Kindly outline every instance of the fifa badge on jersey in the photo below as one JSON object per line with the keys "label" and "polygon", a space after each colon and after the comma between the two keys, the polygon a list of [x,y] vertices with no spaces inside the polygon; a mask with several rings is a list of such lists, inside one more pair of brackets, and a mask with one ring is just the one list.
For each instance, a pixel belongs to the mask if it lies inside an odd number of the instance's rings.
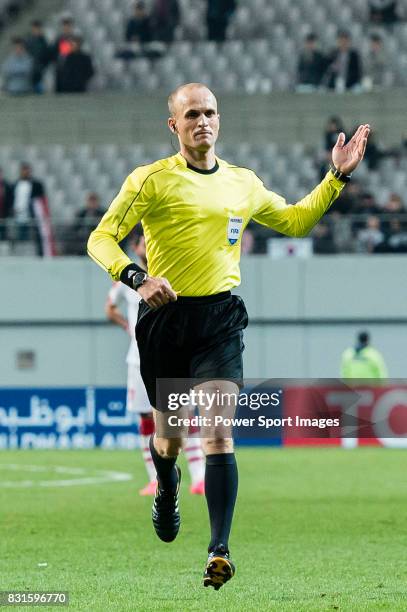
{"label": "fifa badge on jersey", "polygon": [[238,240],[240,236],[243,225],[243,217],[231,217],[228,222],[227,235],[228,241],[230,245],[234,245]]}

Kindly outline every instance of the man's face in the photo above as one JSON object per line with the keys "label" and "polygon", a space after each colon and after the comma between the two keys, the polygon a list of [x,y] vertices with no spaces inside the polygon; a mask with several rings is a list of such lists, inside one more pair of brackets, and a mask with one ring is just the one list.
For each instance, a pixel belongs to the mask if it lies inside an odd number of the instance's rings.
{"label": "man's face", "polygon": [[315,39],[310,39],[305,41],[305,47],[308,51],[312,51],[315,50],[316,46],[316,42]]}
{"label": "man's face", "polygon": [[25,49],[24,45],[20,43],[16,43],[15,45],[14,43],[14,53],[19,56],[26,54],[25,53]]}
{"label": "man's face", "polygon": [[73,26],[72,22],[67,21],[62,23],[62,33],[66,36],[71,36],[73,33]]}
{"label": "man's face", "polygon": [[212,148],[215,144],[218,136],[219,128],[219,115],[217,111],[217,103],[215,98],[211,91],[205,87],[196,86],[180,91],[174,102],[174,116],[168,120],[170,128],[174,127],[181,143],[189,148],[204,152]]}
{"label": "man's face", "polygon": [[339,36],[337,40],[338,46],[341,51],[346,51],[349,49],[350,45],[350,41],[349,37],[345,36]]}
{"label": "man's face", "polygon": [[91,195],[88,196],[87,203],[87,208],[92,211],[97,209],[99,205],[99,200],[97,196],[91,194]]}
{"label": "man's face", "polygon": [[372,40],[371,43],[371,49],[373,53],[379,53],[382,49],[382,42],[377,40]]}
{"label": "man's face", "polygon": [[20,175],[21,179],[29,179],[31,176],[31,167],[27,165],[22,165],[20,169]]}

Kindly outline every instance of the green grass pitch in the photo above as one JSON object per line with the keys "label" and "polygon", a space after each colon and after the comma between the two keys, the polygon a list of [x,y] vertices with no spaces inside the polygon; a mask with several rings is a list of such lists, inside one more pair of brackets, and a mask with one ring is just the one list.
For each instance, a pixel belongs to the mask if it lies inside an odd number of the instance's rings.
{"label": "green grass pitch", "polygon": [[[208,523],[205,499],[189,495],[186,464],[181,460],[184,475],[181,496],[182,525],[179,536],[173,544],[164,544],[155,537],[150,522],[151,498],[139,498],[137,491],[146,481],[139,453],[100,451],[0,452],[0,590],[64,590],[70,593],[70,610],[108,611],[155,610],[186,612],[192,610],[211,612],[281,610],[407,610],[407,475],[405,451],[370,448],[346,451],[341,449],[242,449],[237,451],[240,475],[240,488],[230,545],[237,572],[234,579],[217,592],[201,587],[208,540]],[[71,486],[38,486],[38,481],[76,478],[63,473],[22,470],[26,465],[83,468],[91,478],[99,469],[133,473],[133,480]],[[20,488],[4,485],[17,480],[31,481],[33,485]]]}

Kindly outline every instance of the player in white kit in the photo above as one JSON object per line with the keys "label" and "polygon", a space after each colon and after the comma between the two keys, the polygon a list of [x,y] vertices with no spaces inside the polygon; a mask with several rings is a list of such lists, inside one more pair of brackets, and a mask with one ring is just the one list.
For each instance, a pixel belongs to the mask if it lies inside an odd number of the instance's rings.
{"label": "player in white kit", "polygon": [[[149,439],[154,430],[154,425],[151,408],[140,372],[140,359],[135,334],[139,303],[142,299],[139,293],[131,289],[127,285],[116,281],[110,289],[105,307],[106,315],[110,320],[124,329],[131,336],[130,344],[126,359],[128,368],[127,385],[127,410],[139,414],[139,430],[142,454],[149,480],[148,484],[139,491],[140,495],[154,495],[156,488],[156,474],[149,448]],[[191,427],[190,432],[191,436],[186,440],[184,450],[187,460],[192,482],[190,488],[192,494],[204,495],[204,458],[199,438],[193,437],[194,432]],[[146,253],[144,236],[136,235],[131,242],[131,247],[140,260],[138,264],[147,269]],[[127,318],[121,313],[120,306],[126,302],[127,307]]]}

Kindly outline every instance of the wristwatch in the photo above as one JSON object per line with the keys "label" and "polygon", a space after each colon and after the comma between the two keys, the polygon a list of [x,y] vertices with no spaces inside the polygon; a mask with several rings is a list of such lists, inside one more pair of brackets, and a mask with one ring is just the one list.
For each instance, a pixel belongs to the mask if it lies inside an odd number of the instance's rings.
{"label": "wristwatch", "polygon": [[348,183],[351,179],[351,174],[348,175],[341,172],[332,165],[330,165],[330,169],[333,174],[335,178],[345,183]]}
{"label": "wristwatch", "polygon": [[147,273],[143,272],[137,272],[133,275],[132,279],[132,283],[133,287],[136,291],[147,281],[148,277]]}

